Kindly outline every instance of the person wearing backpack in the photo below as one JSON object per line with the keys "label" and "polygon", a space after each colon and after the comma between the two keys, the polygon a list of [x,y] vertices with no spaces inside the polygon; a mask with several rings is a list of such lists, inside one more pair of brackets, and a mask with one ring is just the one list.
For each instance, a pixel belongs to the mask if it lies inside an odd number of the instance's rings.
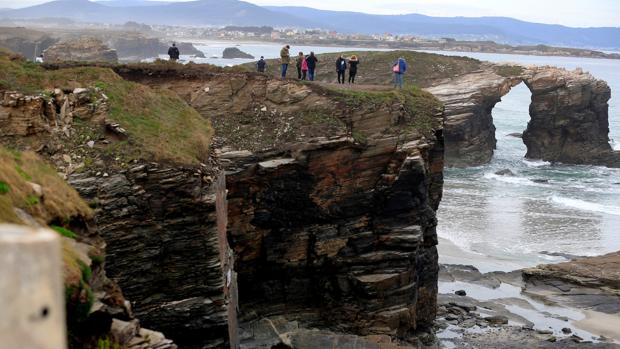
{"label": "person wearing backpack", "polygon": [[394,87],[402,89],[403,88],[404,78],[404,74],[406,73],[407,69],[407,63],[405,59],[401,57],[392,65],[392,70],[394,74]]}
{"label": "person wearing backpack", "polygon": [[344,84],[345,82],[345,75],[347,68],[347,62],[343,55],[340,55],[338,59],[336,61],[336,68],[338,76],[338,83],[340,84]]}

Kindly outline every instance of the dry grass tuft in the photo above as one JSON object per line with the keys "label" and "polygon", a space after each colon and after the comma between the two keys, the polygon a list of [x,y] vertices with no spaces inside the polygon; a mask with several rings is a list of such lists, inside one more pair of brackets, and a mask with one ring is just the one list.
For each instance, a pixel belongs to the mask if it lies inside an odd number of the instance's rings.
{"label": "dry grass tuft", "polygon": [[[35,154],[31,152],[17,153],[0,147],[0,181],[6,188],[5,193],[0,193],[0,223],[24,224],[15,211],[15,208],[20,209],[31,215],[41,224],[46,225],[52,221],[59,219],[69,221],[75,217],[92,217],[92,211],[73,189],[64,181],[52,167],[48,165]],[[41,196],[36,189],[37,185],[41,186]]]}

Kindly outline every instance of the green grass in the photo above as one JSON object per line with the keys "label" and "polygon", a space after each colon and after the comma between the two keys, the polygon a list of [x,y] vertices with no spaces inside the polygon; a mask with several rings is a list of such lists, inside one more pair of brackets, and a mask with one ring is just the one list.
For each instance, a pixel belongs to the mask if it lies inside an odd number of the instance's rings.
{"label": "green grass", "polygon": [[[317,55],[319,62],[317,70],[317,81],[324,82],[336,82],[335,62],[340,53],[347,57],[357,55],[360,61],[356,82],[360,84],[383,85],[392,85],[393,81],[392,64],[402,57],[406,59],[409,68],[405,76],[405,84],[409,86],[413,85],[422,87],[426,87],[439,80],[462,75],[480,69],[482,62],[468,57],[447,56],[422,52],[406,51],[350,51],[339,53],[329,53]],[[277,60],[269,60],[267,74],[276,76],[279,66]],[[249,63],[242,66],[248,71],[255,71],[255,63]]]}
{"label": "green grass", "polygon": [[108,337],[104,338],[99,338],[97,341],[97,348],[95,349],[123,349],[123,348],[120,344],[113,340]]}
{"label": "green grass", "polygon": [[[442,111],[443,105],[433,95],[416,87],[408,87],[402,90],[376,91],[365,91],[337,89],[330,89],[333,96],[342,102],[349,108],[353,109],[366,108],[371,108],[375,109],[383,106],[388,107],[398,103],[403,104],[406,115],[404,123],[401,127],[405,130],[410,131],[415,130],[427,136],[431,136],[434,130],[440,127],[436,114]],[[364,142],[364,138],[361,132],[357,130],[353,130],[352,134],[356,141]]]}
{"label": "green grass", "polygon": [[32,181],[32,177],[27,173],[18,165],[17,166],[16,164],[15,169],[22,178],[27,181]]}
{"label": "green grass", "polygon": [[119,123],[128,133],[130,139],[115,151],[114,157],[126,158],[130,160],[137,157],[191,164],[202,162],[208,157],[209,147],[213,133],[210,123],[173,92],[165,90],[156,90],[143,85],[124,80],[109,68],[86,66],[53,70],[45,70],[41,66],[27,62],[15,55],[0,51],[0,78],[6,89],[15,90],[25,93],[45,95],[55,88],[67,89],[71,90],[77,87],[98,87],[109,99],[110,112],[107,121]]}
{"label": "green grass", "polygon": [[53,225],[50,227],[62,236],[73,239],[75,239],[79,236],[76,233],[66,228],[54,225]]}
{"label": "green grass", "polygon": [[503,65],[495,67],[495,72],[499,75],[505,77],[512,77],[521,75],[523,73],[524,69],[522,66]]}
{"label": "green grass", "polygon": [[9,193],[10,189],[10,187],[7,182],[1,181],[0,182],[0,195],[3,195]]}
{"label": "green grass", "polygon": [[27,207],[35,206],[36,205],[40,204],[40,200],[37,196],[33,195],[28,195],[26,198],[25,203]]}

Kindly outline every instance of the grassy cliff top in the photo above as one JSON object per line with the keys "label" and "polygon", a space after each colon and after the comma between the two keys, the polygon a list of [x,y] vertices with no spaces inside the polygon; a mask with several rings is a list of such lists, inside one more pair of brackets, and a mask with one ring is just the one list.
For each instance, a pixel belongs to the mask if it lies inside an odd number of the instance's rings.
{"label": "grassy cliff top", "polygon": [[80,87],[85,88],[99,88],[109,99],[110,112],[107,117],[108,121],[118,123],[129,133],[129,141],[121,147],[120,152],[134,156],[192,164],[202,161],[206,158],[213,131],[209,122],[201,116],[175,93],[165,90],[155,89],[123,79],[109,68],[93,67],[87,66],[53,70],[46,70],[36,64],[26,61],[15,55],[0,51],[0,90],[17,91],[28,94],[39,94],[58,88],[69,90]]}
{"label": "grassy cliff top", "polygon": [[[409,66],[405,80],[406,84],[427,87],[436,81],[461,75],[480,69],[482,62],[468,57],[447,56],[423,52],[407,51],[346,51],[348,52],[329,53],[317,55],[318,60],[316,80],[322,82],[336,82],[335,62],[341,53],[346,58],[356,55],[360,61],[356,83],[372,85],[390,85],[393,79],[392,66],[400,57],[404,58]],[[268,74],[277,75],[279,68],[279,60],[268,60]],[[293,66],[289,68],[289,77],[296,77],[297,73],[293,62]],[[255,63],[249,63],[242,66],[249,70],[255,70]]]}
{"label": "grassy cliff top", "polygon": [[32,152],[19,152],[0,147],[0,223],[25,224],[15,209],[21,209],[37,220],[39,224],[46,225],[54,221],[60,223],[76,217],[91,217],[92,213],[90,208],[79,196],[58,174],[54,169]]}

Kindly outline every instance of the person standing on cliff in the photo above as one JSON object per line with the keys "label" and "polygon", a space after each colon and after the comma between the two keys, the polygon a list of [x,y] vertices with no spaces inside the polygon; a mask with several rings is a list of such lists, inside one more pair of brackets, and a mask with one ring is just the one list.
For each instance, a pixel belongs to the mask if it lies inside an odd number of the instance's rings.
{"label": "person standing on cliff", "polygon": [[404,74],[406,73],[408,66],[407,68],[407,63],[405,59],[401,57],[392,65],[392,70],[394,74],[394,87],[402,89],[403,88],[404,78]]}
{"label": "person standing on cliff", "polygon": [[266,71],[267,65],[266,60],[265,62],[264,56],[261,56],[259,61],[258,61],[256,65],[257,65],[257,70],[259,73],[263,73]]}
{"label": "person standing on cliff", "polygon": [[302,61],[301,66],[302,76],[301,80],[306,80],[308,71],[309,70],[308,63],[306,57],[302,57]]}
{"label": "person standing on cliff", "polygon": [[355,83],[355,79],[357,72],[357,68],[359,63],[359,59],[356,55],[352,55],[350,59],[349,60],[349,77],[348,81],[350,85]]}
{"label": "person standing on cliff", "polygon": [[347,62],[343,55],[340,55],[338,59],[336,61],[336,68],[338,76],[338,83],[340,84],[344,84],[345,82],[345,75],[347,68]]}
{"label": "person standing on cliff", "polygon": [[168,52],[169,58],[170,56],[170,61],[176,62],[179,58],[180,56],[180,52],[178,48],[176,47],[176,43],[173,43],[171,47],[169,48]]}
{"label": "person standing on cliff", "polygon": [[282,48],[280,52],[281,64],[281,78],[285,80],[288,68],[288,67],[290,63],[290,52],[289,54],[290,47],[291,46],[287,45]]}
{"label": "person standing on cliff", "polygon": [[302,64],[305,57],[303,53],[304,52],[299,52],[299,53],[296,59],[296,66],[299,80],[302,80]]}
{"label": "person standing on cliff", "polygon": [[315,55],[314,52],[310,52],[310,54],[306,59],[308,67],[308,80],[310,81],[314,81],[316,68],[319,61]]}

